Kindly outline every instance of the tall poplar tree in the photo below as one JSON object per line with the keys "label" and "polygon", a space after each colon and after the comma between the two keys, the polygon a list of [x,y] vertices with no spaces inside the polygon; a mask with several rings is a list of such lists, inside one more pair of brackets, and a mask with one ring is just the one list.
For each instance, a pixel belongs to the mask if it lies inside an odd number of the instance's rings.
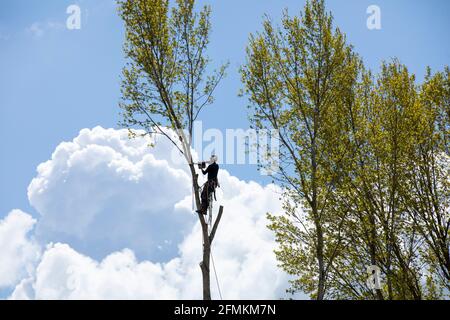
{"label": "tall poplar tree", "polygon": [[[211,10],[209,6],[205,6],[199,12],[194,9],[195,0],[176,0],[172,7],[167,0],[118,0],[120,14],[125,24],[126,36],[124,48],[127,64],[123,70],[122,101],[120,105],[123,111],[123,125],[130,129],[131,137],[136,135],[135,129],[143,129],[146,134],[160,134],[169,139],[184,157],[191,174],[196,207],[200,210],[200,187],[191,151],[193,135],[193,125],[203,109],[213,102],[213,93],[225,73],[226,66],[220,67],[218,71],[210,73],[210,61],[206,54],[211,28],[210,18]],[[222,206],[211,230],[203,214],[197,214],[202,227],[203,243],[203,258],[200,265],[203,279],[203,299],[211,300],[210,281],[210,266],[211,244],[214,239],[222,214]],[[176,135],[171,134],[167,129],[171,129]]]}
{"label": "tall poplar tree", "polygon": [[283,269],[297,278],[292,283],[292,291],[303,290],[319,301],[327,297],[329,275],[333,267],[334,259],[340,254],[341,232],[346,213],[334,210],[332,192],[339,183],[340,175],[339,163],[346,151],[336,143],[340,136],[334,134],[337,125],[335,116],[340,104],[351,101],[361,63],[339,29],[333,27],[333,19],[330,13],[326,12],[323,0],[308,1],[301,16],[291,16],[285,10],[282,21],[282,27],[277,27],[267,16],[263,24],[263,31],[251,36],[247,51],[247,62],[241,70],[245,91],[250,100],[251,120],[255,129],[277,129],[280,143],[280,171],[273,176],[285,189],[285,215],[280,217],[269,216],[272,222],[271,228],[275,233],[280,246],[276,253]]}

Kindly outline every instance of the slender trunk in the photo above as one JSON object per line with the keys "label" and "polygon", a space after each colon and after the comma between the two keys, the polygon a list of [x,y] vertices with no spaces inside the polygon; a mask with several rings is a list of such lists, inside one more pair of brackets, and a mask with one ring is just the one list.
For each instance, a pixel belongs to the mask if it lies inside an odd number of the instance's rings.
{"label": "slender trunk", "polygon": [[203,300],[211,300],[210,281],[210,257],[211,249],[210,244],[208,238],[207,238],[203,245],[203,259],[201,263],[200,262],[200,267],[202,271],[203,285]]}
{"label": "slender trunk", "polygon": [[[376,248],[376,238],[377,240],[376,224],[374,215],[371,213],[369,213],[370,229],[371,227],[370,234],[370,240],[369,247],[370,253],[371,263],[373,266],[377,266],[377,262],[376,255],[377,257]],[[380,300],[384,300],[384,298],[381,289],[375,289],[376,299]]]}
{"label": "slender trunk", "polygon": [[317,127],[318,125],[317,118],[318,110],[317,107],[315,111],[316,115],[314,117],[314,124],[313,135],[311,143],[311,155],[312,183],[312,201],[311,205],[312,213],[314,220],[316,232],[316,237],[317,243],[316,252],[318,264],[318,281],[317,300],[323,300],[325,295],[325,274],[324,251],[324,241],[323,234],[322,223],[318,207],[318,197],[317,174],[317,167],[318,167],[316,159],[317,155],[316,142]]}
{"label": "slender trunk", "polygon": [[391,267],[391,254],[390,243],[389,239],[387,235],[385,235],[386,251],[386,256],[387,254],[386,261],[386,278],[387,282],[388,298],[389,300],[393,300],[393,291],[392,276],[393,278]]}
{"label": "slender trunk", "polygon": [[212,228],[208,234],[208,225],[204,219],[202,215],[201,219],[202,227],[204,237],[203,248],[203,260],[200,265],[202,271],[203,283],[203,300],[211,300],[210,281],[210,265],[211,249],[211,245],[213,241],[219,224],[223,213],[223,206],[220,206],[218,212],[217,217]]}
{"label": "slender trunk", "polygon": [[[212,230],[208,230],[208,224],[205,217],[202,213],[197,213],[202,227],[203,249],[202,260],[200,263],[200,267],[202,272],[203,296],[203,300],[211,300],[210,272],[211,245],[214,239],[215,234],[221,219],[223,211],[223,206],[220,206],[218,214],[213,226]],[[195,166],[192,162],[189,165],[191,173],[193,180],[193,185],[195,201],[197,210],[201,209],[200,191],[200,187],[198,184],[198,174],[196,173]]]}
{"label": "slender trunk", "polygon": [[[208,226],[203,215],[200,213],[198,214],[202,229],[203,247],[202,261],[200,263],[200,267],[202,272],[203,294],[203,300],[211,300],[210,279],[210,260],[211,246],[208,231]],[[194,164],[190,164],[190,169],[193,180],[193,185],[195,201],[197,210],[200,210],[201,206],[200,193],[200,187],[198,184],[198,175],[196,172]]]}
{"label": "slender trunk", "polygon": [[319,221],[319,223],[316,223],[317,239],[317,254],[319,273],[318,285],[317,300],[324,300],[325,292],[325,274],[324,255],[323,250],[324,252],[324,243],[322,230],[321,226]]}

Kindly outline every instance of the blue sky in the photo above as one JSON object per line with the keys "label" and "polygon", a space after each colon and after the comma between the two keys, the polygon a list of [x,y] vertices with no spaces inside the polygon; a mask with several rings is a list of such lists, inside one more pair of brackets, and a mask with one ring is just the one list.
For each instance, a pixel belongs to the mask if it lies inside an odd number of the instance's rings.
{"label": "blue sky", "polygon": [[[20,208],[31,213],[36,212],[28,205],[27,186],[35,175],[38,164],[49,159],[54,149],[61,141],[73,139],[82,128],[91,128],[98,125],[117,128],[119,119],[120,73],[124,63],[122,50],[123,34],[122,24],[116,13],[115,2],[111,0],[68,1],[58,0],[1,0],[0,6],[0,218],[14,208]],[[376,70],[382,60],[397,57],[422,79],[426,65],[435,70],[443,69],[450,59],[450,46],[448,41],[450,2],[446,0],[415,1],[407,0],[327,0],[328,8],[333,12],[336,24],[347,34],[349,42],[353,44],[370,68]],[[283,8],[289,8],[291,13],[299,12],[305,3],[300,0],[229,0],[211,1],[203,0],[198,2],[211,4],[213,11],[213,30],[209,54],[215,63],[230,61],[228,76],[222,83],[216,94],[216,103],[205,112],[202,118],[204,128],[248,128],[246,99],[238,98],[237,93],[241,87],[238,70],[245,58],[245,48],[249,33],[260,30],[263,13],[268,13],[277,21]],[[66,8],[73,3],[80,5],[82,12],[82,30],[69,31],[64,27],[67,17]],[[382,30],[371,31],[366,28],[366,7],[374,3],[382,9]],[[258,173],[254,165],[225,167],[233,174],[242,179],[266,182]],[[39,36],[29,30],[34,24],[41,30]]]}

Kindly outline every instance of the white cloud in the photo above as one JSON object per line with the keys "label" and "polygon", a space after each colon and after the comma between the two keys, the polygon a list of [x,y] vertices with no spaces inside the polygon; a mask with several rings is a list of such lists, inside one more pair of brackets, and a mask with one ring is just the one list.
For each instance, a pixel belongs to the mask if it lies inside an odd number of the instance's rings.
{"label": "white cloud", "polygon": [[161,266],[147,261],[138,263],[132,251],[125,250],[111,254],[100,263],[75,251],[66,244],[49,245],[37,269],[34,282],[27,280],[13,292],[12,298],[61,299],[132,299],[165,299],[177,297],[176,287],[170,285],[163,276],[164,272]]}
{"label": "white cloud", "polygon": [[16,284],[19,279],[32,272],[33,264],[39,259],[39,246],[27,235],[32,229],[36,221],[29,215],[19,210],[13,210],[2,220],[0,220],[0,288],[12,286]]}
{"label": "white cloud", "polygon": [[50,160],[38,166],[38,176],[32,181],[28,189],[29,201],[41,215],[37,228],[37,237],[43,242],[66,242],[82,253],[101,259],[111,252],[131,247],[139,258],[147,258],[161,260],[167,260],[177,255],[177,246],[196,221],[193,213],[176,204],[190,195],[190,181],[187,172],[176,165],[169,156],[172,149],[167,141],[158,137],[156,149],[149,149],[148,144],[152,142],[148,139],[129,140],[127,130],[108,130],[98,127],[91,130],[84,130],[71,142],[63,142],[56,149]]}
{"label": "white cloud", "polygon": [[[85,129],[71,142],[64,142],[57,147],[50,160],[38,166],[38,175],[30,184],[28,192],[30,202],[41,215],[37,227],[37,237],[43,243],[57,243],[48,245],[34,273],[17,285],[11,298],[62,299],[166,299],[201,299],[201,273],[199,267],[202,247],[200,225],[191,209],[190,179],[185,169],[173,155],[171,144],[159,136],[153,149],[148,148],[149,138],[129,140],[126,130],[105,129],[98,127],[91,130]],[[288,278],[278,267],[273,252],[275,244],[272,233],[266,228],[267,221],[265,216],[267,212],[280,212],[279,189],[272,185],[264,187],[254,182],[244,182],[221,169],[220,176],[221,188],[218,192],[218,202],[226,207],[213,247],[213,253],[223,295],[227,299],[276,299],[284,296]],[[211,274],[213,297],[218,298],[214,275]]]}

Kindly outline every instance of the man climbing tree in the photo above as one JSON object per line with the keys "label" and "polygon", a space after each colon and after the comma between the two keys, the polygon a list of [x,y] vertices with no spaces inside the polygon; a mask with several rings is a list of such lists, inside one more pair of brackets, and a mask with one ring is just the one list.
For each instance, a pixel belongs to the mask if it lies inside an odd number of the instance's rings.
{"label": "man climbing tree", "polygon": [[[210,20],[211,9],[206,5],[199,13],[194,10],[194,0],[179,0],[171,7],[168,0],[118,0],[119,12],[125,23],[126,37],[124,48],[128,61],[123,71],[122,100],[120,106],[123,110],[123,125],[129,129],[131,138],[138,134],[133,129],[143,129],[146,134],[159,134],[169,139],[184,157],[189,167],[197,210],[201,210],[200,190],[198,178],[191,151],[193,130],[193,125],[203,108],[213,103],[213,93],[225,73],[226,66],[222,66],[219,70],[207,75],[206,71],[210,61],[205,53],[208,44],[211,27]],[[211,245],[221,218],[223,209],[221,206],[212,230],[208,230],[208,224],[202,214],[198,214],[202,229],[203,241],[203,259],[200,265],[203,279],[203,299],[211,300],[210,283],[210,255]]]}
{"label": "man climbing tree", "polygon": [[213,155],[210,159],[210,163],[206,170],[203,170],[204,163],[200,164],[200,168],[205,176],[207,173],[207,182],[203,186],[201,194],[201,208],[195,212],[205,215],[207,214],[207,211],[210,204],[210,199],[213,193],[215,197],[215,190],[219,185],[217,175],[218,177],[219,166],[217,163],[217,156]]}

